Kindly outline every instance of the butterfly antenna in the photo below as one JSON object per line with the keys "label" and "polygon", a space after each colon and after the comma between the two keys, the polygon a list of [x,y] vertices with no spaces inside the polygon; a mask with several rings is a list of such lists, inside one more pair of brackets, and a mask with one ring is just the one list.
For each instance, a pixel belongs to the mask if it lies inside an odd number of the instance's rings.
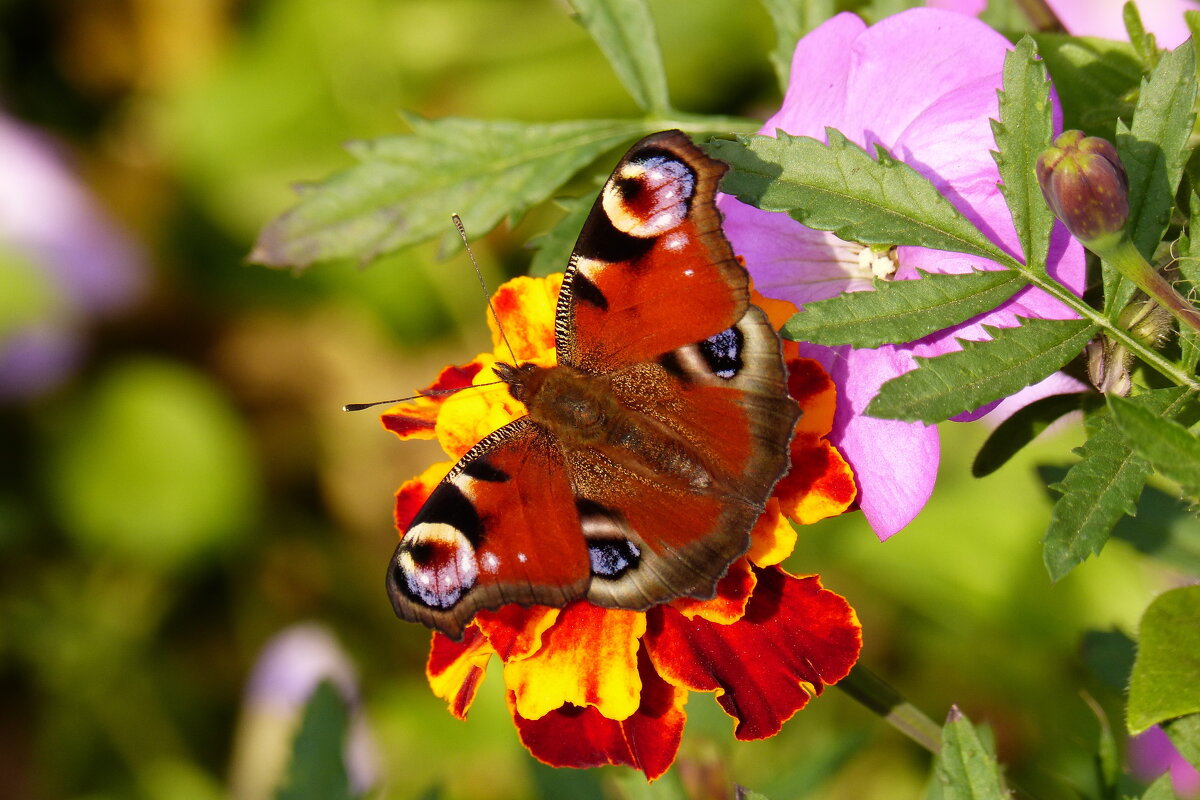
{"label": "butterfly antenna", "polygon": [[483,387],[503,383],[503,381],[494,381],[480,384],[473,384],[452,388],[426,390],[416,395],[396,399],[363,403],[352,403],[344,405],[342,410],[348,412],[359,411],[380,405],[393,404],[429,397],[454,394],[465,389]]}
{"label": "butterfly antenna", "polygon": [[482,289],[492,317],[495,321],[501,337],[515,364],[518,360],[493,305],[492,298],[485,281],[469,243],[465,228],[458,214],[452,214],[452,220],[458,232],[464,243],[467,252]]}

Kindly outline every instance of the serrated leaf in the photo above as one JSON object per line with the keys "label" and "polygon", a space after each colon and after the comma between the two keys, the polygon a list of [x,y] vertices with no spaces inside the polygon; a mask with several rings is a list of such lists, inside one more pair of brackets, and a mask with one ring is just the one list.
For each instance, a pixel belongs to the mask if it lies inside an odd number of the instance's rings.
{"label": "serrated leaf", "polygon": [[653,20],[644,0],[570,0],[579,21],[587,30],[605,55],[616,74],[640,108],[649,113],[663,115],[670,110],[666,78]]}
{"label": "serrated leaf", "polygon": [[1193,714],[1170,721],[1163,726],[1172,743],[1186,761],[1194,767],[1200,769],[1200,714]]}
{"label": "serrated leaf", "polygon": [[999,424],[989,435],[975,457],[972,466],[972,475],[977,478],[989,475],[1003,465],[1024,447],[1064,415],[1081,409],[1087,399],[1094,396],[1081,393],[1053,395],[1041,398],[1021,408]]}
{"label": "serrated leaf", "polygon": [[984,342],[962,342],[963,350],[931,358],[917,357],[918,368],[886,382],[865,411],[869,416],[910,421],[938,422],[1012,394],[1056,371],[1079,353],[1096,332],[1096,327],[1085,320],[1065,320],[1023,319],[1017,328],[986,328],[994,339]]}
{"label": "serrated leaf", "polygon": [[1192,585],[1167,591],[1155,598],[1143,615],[1138,629],[1138,651],[1130,681],[1127,711],[1127,726],[1130,733],[1136,735],[1153,725],[1170,719],[1200,712],[1200,620],[1200,586]]}
{"label": "serrated leaf", "polygon": [[1010,793],[1005,789],[995,757],[983,743],[970,722],[956,707],[952,708],[942,732],[942,746],[934,761],[933,784],[940,800],[1008,800]]}
{"label": "serrated leaf", "polygon": [[263,228],[249,260],[270,266],[303,268],[323,259],[352,258],[365,262],[378,256],[441,235],[446,248],[458,239],[449,222],[450,213],[458,213],[472,236],[482,235],[506,217],[517,217],[530,206],[545,199],[577,171],[605,151],[642,132],[644,123],[623,120],[581,121],[541,124],[449,118],[431,121],[410,118],[414,133],[355,143],[348,147],[359,163],[303,190],[298,204]]}
{"label": "serrated leaf", "polygon": [[563,207],[566,213],[550,230],[530,240],[530,245],[536,249],[527,274],[541,277],[552,273],[565,271],[583,225],[594,203],[594,196],[556,199],[557,204]]}
{"label": "serrated leaf", "polygon": [[827,129],[829,146],[809,137],[796,137],[778,130],[778,138],[763,136],[738,136],[738,141],[720,140],[713,142],[708,151],[731,166],[722,183],[722,190],[759,209],[785,212],[810,228],[831,231],[844,240],[877,245],[911,245],[967,253],[1011,265],[1013,260],[965,218],[925,177],[879,148],[877,161],[834,129]]}
{"label": "serrated leaf", "polygon": [[[1072,466],[1062,481],[1050,487],[1061,494],[1052,511],[1051,520],[1043,541],[1043,559],[1052,580],[1057,581],[1090,556],[1099,553],[1122,517],[1135,515],[1135,504],[1151,471],[1150,464],[1133,452],[1131,444],[1108,413],[1093,416],[1089,439],[1075,451],[1082,459]],[[1158,413],[1165,413],[1183,400],[1183,389],[1167,389],[1140,396],[1134,402]]]}
{"label": "serrated leaf", "polygon": [[786,90],[789,81],[792,58],[797,42],[808,32],[837,12],[835,0],[761,0],[772,20],[775,31],[775,46],[769,57],[776,74],[781,92]]}
{"label": "serrated leaf", "polygon": [[294,741],[286,779],[275,795],[276,800],[349,800],[354,797],[345,767],[343,752],[348,725],[348,713],[346,705],[331,682],[323,680],[312,694],[306,706],[301,724]]}
{"label": "serrated leaf", "polygon": [[1115,421],[1134,446],[1137,453],[1152,464],[1165,476],[1180,484],[1192,498],[1200,497],[1200,440],[1185,427],[1172,419],[1165,418],[1129,400],[1116,396],[1108,396],[1108,405]]}
{"label": "serrated leaf", "polygon": [[1040,153],[1049,145],[1053,132],[1052,107],[1050,101],[1048,76],[1044,63],[1038,59],[1034,41],[1026,35],[1006,56],[1004,64],[1003,90],[999,93],[999,120],[991,121],[998,152],[993,153],[1002,179],[1001,190],[1005,197],[1028,265],[1040,272],[1044,270],[1054,218],[1046,204],[1036,177],[1035,167]]}
{"label": "serrated leaf", "polygon": [[[1186,146],[1194,120],[1193,107],[1197,93],[1195,52],[1190,40],[1162,57],[1151,75],[1142,85],[1131,128],[1117,127],[1116,147],[1128,174],[1130,218],[1126,228],[1134,245],[1150,260],[1167,227],[1175,195],[1189,151]],[[1105,263],[1106,310],[1124,308],[1136,288],[1112,267]]]}
{"label": "serrated leaf", "polygon": [[913,341],[997,307],[1026,284],[1018,273],[1007,271],[977,271],[961,274],[921,273],[920,280],[876,281],[875,291],[846,293],[822,301],[806,304],[804,310],[792,316],[780,332],[785,338],[822,345],[850,344],[857,347],[872,348],[889,343]]}
{"label": "serrated leaf", "polygon": [[1141,66],[1130,43],[1103,39],[1068,36],[1060,34],[1037,34],[1033,37],[1037,43],[1040,55],[1047,65],[1062,106],[1064,129],[1081,129],[1090,134],[1112,139],[1115,119],[1129,110],[1130,105],[1126,98],[1137,88],[1142,74]]}
{"label": "serrated leaf", "polygon": [[1123,22],[1130,42],[1143,66],[1146,71],[1152,70],[1157,62],[1159,54],[1154,35],[1147,32],[1135,3],[1126,2],[1123,7]]}

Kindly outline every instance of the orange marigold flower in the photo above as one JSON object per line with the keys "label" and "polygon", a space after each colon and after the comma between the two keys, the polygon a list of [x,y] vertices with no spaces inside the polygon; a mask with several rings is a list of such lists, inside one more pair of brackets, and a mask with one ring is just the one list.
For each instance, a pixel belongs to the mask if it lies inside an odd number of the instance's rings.
{"label": "orange marigold flower", "polygon": [[[432,689],[458,718],[465,718],[492,657],[501,662],[511,712],[521,740],[536,758],[553,766],[584,767],[621,763],[639,769],[651,780],[662,775],[674,761],[686,718],[684,708],[689,691],[714,692],[722,708],[736,720],[735,737],[746,740],[770,737],[811,698],[845,676],[857,660],[861,644],[860,627],[854,611],[842,597],[822,587],[817,576],[792,576],[777,565],[791,553],[797,538],[791,522],[807,524],[848,510],[856,495],[851,469],[824,437],[833,425],[835,386],[817,362],[797,357],[794,343],[784,343],[790,392],[804,410],[791,445],[791,470],[777,485],[752,533],[750,551],[731,565],[712,600],[679,599],[641,612],[601,608],[580,600],[564,608],[508,606],[478,613],[459,642],[435,632],[426,671]],[[429,394],[415,403],[395,406],[383,414],[384,425],[402,438],[436,438],[452,459],[458,459],[482,437],[525,413],[502,384],[454,394]],[[519,277],[499,287],[492,301],[514,352],[502,357],[549,366],[555,363],[553,315],[562,275],[540,279]],[[397,491],[396,523],[403,532],[452,463],[436,464]],[[465,365],[443,369],[430,391],[491,383],[496,355],[483,353]],[[756,297],[772,317],[793,312]],[[498,352],[503,344],[492,321],[493,342]]]}

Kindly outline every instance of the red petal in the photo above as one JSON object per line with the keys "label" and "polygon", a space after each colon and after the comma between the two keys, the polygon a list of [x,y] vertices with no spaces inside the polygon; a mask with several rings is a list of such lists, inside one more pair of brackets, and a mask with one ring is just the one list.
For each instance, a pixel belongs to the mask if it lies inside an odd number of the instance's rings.
{"label": "red petal", "polygon": [[552,626],[558,617],[560,609],[537,605],[528,607],[510,604],[495,610],[483,610],[476,613],[476,623],[488,638],[491,645],[503,661],[524,658],[535,653],[541,646],[543,633]]}
{"label": "red petal", "polygon": [[[434,437],[437,418],[443,404],[450,394],[432,394],[388,408],[381,416],[383,426],[403,439],[430,439]],[[477,359],[462,366],[451,365],[444,368],[435,380],[422,394],[440,391],[460,389],[472,385],[473,378],[482,368],[481,360]]]}
{"label": "red petal", "polygon": [[743,740],[758,739],[776,735],[784,722],[827,686],[843,678],[856,661],[861,647],[861,630],[854,611],[843,598],[821,587],[818,577],[796,578],[777,568],[755,569],[758,581],[742,620],[726,626],[699,619],[689,620],[668,606],[651,611],[644,643],[658,673],[675,685],[699,691],[717,691],[718,700],[725,711],[738,720],[734,735]]}
{"label": "red petal", "polygon": [[637,711],[625,721],[615,721],[602,716],[595,708],[566,705],[536,720],[526,720],[515,713],[515,698],[509,693],[509,704],[521,741],[537,759],[552,766],[583,768],[607,765],[627,765],[641,770],[650,781],[659,778],[671,765],[679,748],[686,716],[684,709],[688,692],[670,685],[655,673],[643,649],[638,659],[642,682],[641,702]]}
{"label": "red petal", "polygon": [[433,634],[426,672],[431,688],[436,695],[447,700],[450,712],[460,719],[464,719],[484,676],[487,663],[493,652],[484,636],[475,626],[468,626],[461,642],[457,642],[439,633]]}

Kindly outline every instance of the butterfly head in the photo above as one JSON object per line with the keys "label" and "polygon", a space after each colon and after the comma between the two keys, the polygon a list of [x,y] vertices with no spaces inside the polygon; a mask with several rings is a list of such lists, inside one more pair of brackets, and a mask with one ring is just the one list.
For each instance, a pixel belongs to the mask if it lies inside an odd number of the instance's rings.
{"label": "butterfly head", "polygon": [[537,385],[541,382],[538,378],[545,370],[532,363],[513,365],[502,362],[497,362],[492,366],[495,373],[508,387],[510,393],[514,398],[523,403],[527,403],[528,399],[535,393]]}

